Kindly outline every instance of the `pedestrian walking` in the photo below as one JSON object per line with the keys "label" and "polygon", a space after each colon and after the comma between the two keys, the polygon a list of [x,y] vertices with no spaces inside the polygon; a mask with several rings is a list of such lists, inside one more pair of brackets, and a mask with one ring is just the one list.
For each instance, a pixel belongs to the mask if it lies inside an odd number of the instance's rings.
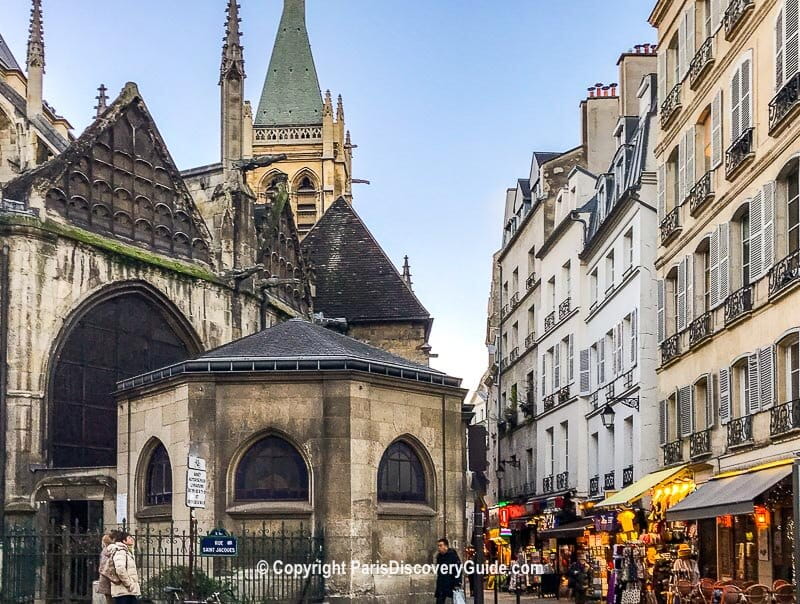
{"label": "pedestrian walking", "polygon": [[463,601],[463,591],[461,591],[461,577],[460,573],[461,561],[456,551],[450,548],[448,540],[443,537],[437,541],[437,550],[436,563],[437,571],[435,591],[436,604],[445,604],[449,598],[456,603],[454,592],[458,591]]}
{"label": "pedestrian walking", "polygon": [[[133,550],[135,542],[134,537],[125,531],[119,531],[116,536],[115,543],[110,546],[110,557],[112,570],[111,587],[111,593],[114,604],[138,604],[138,599],[141,594],[141,590]],[[115,573],[117,580],[112,579]]]}
{"label": "pedestrian walking", "polygon": [[568,585],[572,592],[572,596],[577,604],[583,604],[585,603],[592,584],[592,569],[586,560],[585,552],[578,552],[576,561],[568,568]]}
{"label": "pedestrian walking", "polygon": [[99,560],[99,577],[96,591],[105,597],[106,604],[112,604],[111,587],[111,582],[108,576],[104,575],[102,571],[107,564],[110,556],[110,546],[115,543],[115,538],[118,531],[112,530],[102,536],[102,547]]}

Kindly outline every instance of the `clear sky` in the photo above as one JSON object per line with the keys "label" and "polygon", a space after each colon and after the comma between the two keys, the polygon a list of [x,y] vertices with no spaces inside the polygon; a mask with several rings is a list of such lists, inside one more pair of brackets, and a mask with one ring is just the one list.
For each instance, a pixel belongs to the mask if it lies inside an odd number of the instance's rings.
{"label": "clear sky", "polygon": [[[415,291],[435,318],[432,338],[434,366],[464,379],[466,388],[475,386],[487,363],[484,341],[491,257],[500,244],[504,190],[528,174],[532,150],[564,150],[579,144],[578,104],[591,84],[617,82],[617,57],[638,43],[655,42],[655,32],[646,22],[654,0],[307,0],[308,26],[321,86],[344,96],[346,120],[355,144],[354,177],[371,180],[372,185],[354,185],[355,207],[394,262],[401,266],[404,253],[410,256]],[[113,98],[127,81],[136,81],[180,169],[218,161],[219,109],[218,75],[226,0],[43,0],[46,55],[45,98],[81,132],[90,122],[97,85],[105,82]],[[240,0],[249,99],[257,105],[279,18],[282,0]],[[20,62],[24,62],[29,10],[29,0],[1,0],[0,31]]]}

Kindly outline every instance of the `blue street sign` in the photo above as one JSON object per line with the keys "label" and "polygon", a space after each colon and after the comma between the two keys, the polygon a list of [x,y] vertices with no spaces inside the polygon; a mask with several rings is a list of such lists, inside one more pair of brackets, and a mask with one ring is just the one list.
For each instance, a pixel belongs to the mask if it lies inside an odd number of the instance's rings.
{"label": "blue street sign", "polygon": [[212,535],[210,536],[201,537],[200,546],[200,555],[208,557],[229,557],[238,555],[238,543],[236,538],[231,536],[216,536]]}

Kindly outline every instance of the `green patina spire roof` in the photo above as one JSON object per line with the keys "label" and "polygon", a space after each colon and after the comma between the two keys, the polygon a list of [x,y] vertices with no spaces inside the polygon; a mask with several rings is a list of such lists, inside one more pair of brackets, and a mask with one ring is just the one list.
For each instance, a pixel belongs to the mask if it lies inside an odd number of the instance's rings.
{"label": "green patina spire roof", "polygon": [[254,121],[255,125],[264,126],[307,125],[322,123],[322,97],[310,45],[305,19],[305,0],[284,0],[284,7],[262,94]]}

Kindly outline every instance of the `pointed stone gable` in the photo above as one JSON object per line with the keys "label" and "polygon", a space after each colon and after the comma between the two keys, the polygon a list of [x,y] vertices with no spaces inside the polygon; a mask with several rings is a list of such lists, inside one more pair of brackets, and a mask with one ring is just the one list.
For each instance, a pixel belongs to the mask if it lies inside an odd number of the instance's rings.
{"label": "pointed stone gable", "polygon": [[4,190],[4,197],[26,202],[35,194],[44,196],[46,208],[79,227],[172,256],[209,262],[210,234],[191,197],[135,84],[128,83],[113,104],[77,139],[62,154],[8,183]]}
{"label": "pointed stone gable", "polygon": [[301,126],[322,124],[322,97],[306,26],[305,11],[305,0],[284,0],[284,7],[259,105],[253,121],[256,126]]}
{"label": "pointed stone gable", "polygon": [[316,276],[316,294],[314,300],[314,310],[329,318],[345,318],[350,322],[411,321],[430,321],[431,317],[353,208],[341,197],[325,213],[303,240],[302,247],[308,256]]}

